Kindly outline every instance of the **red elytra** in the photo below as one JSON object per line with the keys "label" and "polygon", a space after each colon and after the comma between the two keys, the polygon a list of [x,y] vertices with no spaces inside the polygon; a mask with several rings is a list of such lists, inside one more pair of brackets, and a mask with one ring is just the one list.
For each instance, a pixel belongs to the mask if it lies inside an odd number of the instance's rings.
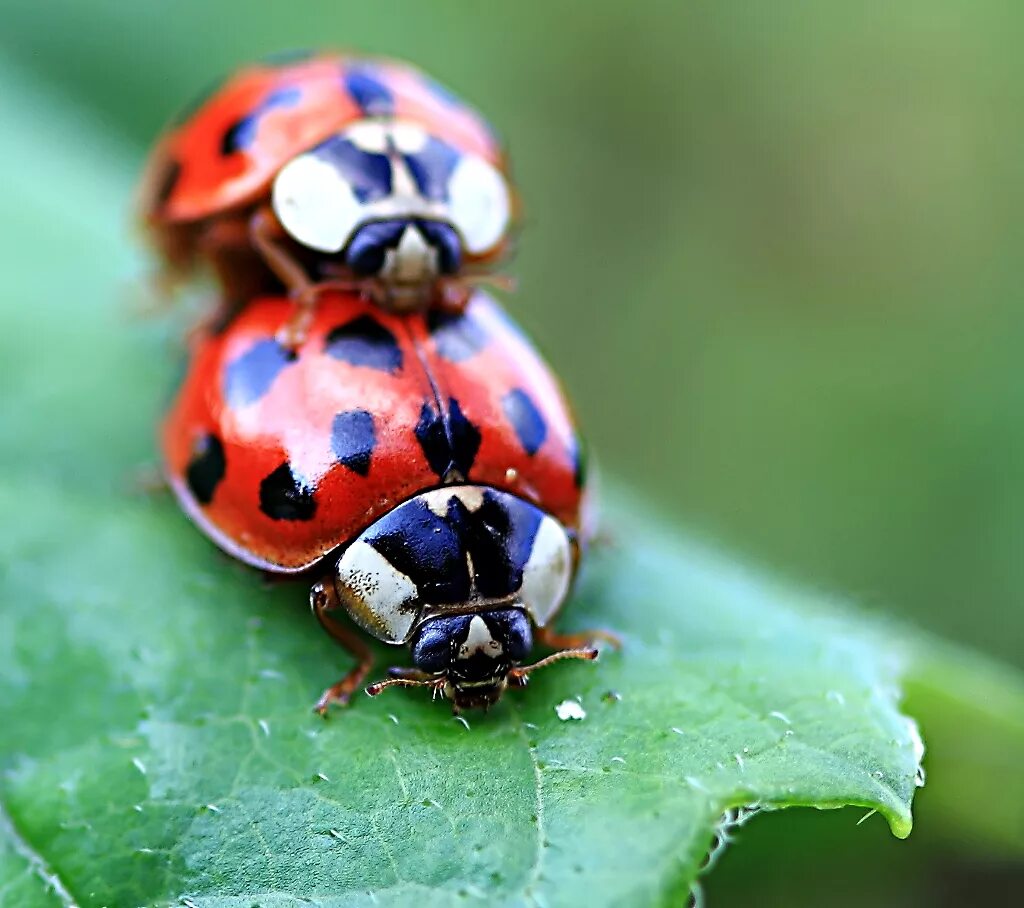
{"label": "red elytra", "polygon": [[510,492],[548,512],[570,531],[579,530],[583,477],[580,445],[569,408],[554,376],[519,330],[488,295],[478,291],[460,316],[435,312],[397,317],[351,294],[324,293],[305,340],[292,352],[274,339],[293,311],[287,297],[262,298],[251,302],[224,331],[199,342],[186,378],[163,426],[162,445],[167,475],[185,510],[217,544],[249,565],[280,574],[304,571],[410,496],[447,483],[467,482]]}
{"label": "red elytra", "polygon": [[[355,121],[375,113],[372,93],[360,95],[360,79],[364,73],[388,91],[388,116],[417,123],[465,153],[477,154],[500,168],[504,158],[498,141],[485,120],[416,68],[396,61],[341,54],[321,54],[300,62],[282,65],[258,64],[242,68],[160,140],[149,166],[150,178],[143,204],[143,215],[152,222],[175,223],[192,221],[249,205],[267,194],[274,175],[287,161]],[[245,135],[245,143],[233,143],[226,154],[224,144],[241,130]]]}

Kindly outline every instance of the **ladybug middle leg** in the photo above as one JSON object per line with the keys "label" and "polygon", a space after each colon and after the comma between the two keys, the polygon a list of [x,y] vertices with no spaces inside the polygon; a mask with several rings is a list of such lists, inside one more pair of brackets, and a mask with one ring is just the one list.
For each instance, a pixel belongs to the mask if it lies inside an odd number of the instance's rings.
{"label": "ladybug middle leg", "polygon": [[368,646],[358,635],[356,631],[339,623],[328,613],[341,608],[332,582],[328,581],[315,583],[310,594],[310,602],[313,613],[326,632],[357,659],[357,665],[336,683],[324,691],[314,708],[321,716],[325,716],[331,704],[347,705],[354,691],[360,686],[373,665],[373,656]]}
{"label": "ladybug middle leg", "polygon": [[251,216],[248,223],[248,234],[253,246],[262,257],[266,264],[287,289],[296,306],[296,311],[279,333],[279,340],[284,346],[294,349],[304,342],[313,318],[319,285],[311,280],[305,268],[287,247],[287,237],[277,218],[269,206],[260,206]]}

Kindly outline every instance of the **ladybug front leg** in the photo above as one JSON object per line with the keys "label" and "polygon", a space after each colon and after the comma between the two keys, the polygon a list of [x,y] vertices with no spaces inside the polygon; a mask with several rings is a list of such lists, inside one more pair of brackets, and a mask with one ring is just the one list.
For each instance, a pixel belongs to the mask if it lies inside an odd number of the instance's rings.
{"label": "ladybug front leg", "polygon": [[304,342],[314,315],[317,295],[319,288],[310,278],[302,264],[287,248],[287,236],[270,207],[262,206],[254,212],[249,221],[249,235],[253,245],[263,258],[267,265],[286,287],[296,306],[296,311],[278,333],[278,342],[294,350]]}
{"label": "ladybug front leg", "polygon": [[310,594],[310,602],[313,613],[326,632],[357,659],[357,665],[335,684],[325,690],[314,708],[321,716],[325,716],[331,704],[347,705],[353,692],[360,686],[373,665],[373,657],[369,648],[354,630],[339,623],[328,613],[341,608],[332,581],[315,583]]}

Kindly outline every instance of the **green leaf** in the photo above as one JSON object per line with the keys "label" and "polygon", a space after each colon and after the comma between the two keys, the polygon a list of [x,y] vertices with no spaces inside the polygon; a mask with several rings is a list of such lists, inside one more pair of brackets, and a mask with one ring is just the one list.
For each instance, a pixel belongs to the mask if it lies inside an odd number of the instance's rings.
{"label": "green leaf", "polygon": [[[324,723],[308,710],[320,689],[348,667],[348,660],[309,619],[298,583],[271,587],[221,555],[189,525],[170,499],[132,490],[132,470],[153,457],[154,425],[174,378],[177,355],[173,328],[126,317],[141,291],[122,282],[133,266],[118,219],[137,165],[75,112],[29,90],[6,71],[2,113],[10,141],[0,152],[6,172],[26,174],[0,199],[0,214],[18,226],[5,279],[11,302],[0,347],[5,373],[0,549],[3,605],[0,618],[0,906],[186,904],[217,906],[448,904],[455,900],[553,905],[572,902],[584,886],[593,905],[679,903],[717,839],[756,808],[857,805],[883,814],[896,836],[908,835],[921,744],[914,725],[899,709],[899,680],[914,652],[895,637],[686,541],[629,498],[618,498],[606,517],[616,541],[596,553],[563,622],[568,629],[602,624],[622,631],[626,646],[598,663],[553,669],[490,713],[461,723],[420,695],[361,700]],[[563,722],[554,707],[577,698],[587,717]]]}

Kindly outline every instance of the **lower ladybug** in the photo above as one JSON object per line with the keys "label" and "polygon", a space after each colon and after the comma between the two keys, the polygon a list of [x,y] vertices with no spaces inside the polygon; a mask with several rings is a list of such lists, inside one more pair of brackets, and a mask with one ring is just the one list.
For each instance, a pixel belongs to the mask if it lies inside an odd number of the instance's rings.
{"label": "lower ladybug", "polygon": [[[486,294],[477,290],[462,313],[391,314],[353,294],[326,292],[299,348],[284,347],[277,337],[293,312],[288,297],[257,298],[223,331],[200,340],[185,380],[162,429],[163,456],[171,485],[186,513],[217,545],[241,561],[272,574],[311,576],[311,608],[325,630],[356,657],[358,665],[320,697],[317,711],[348,701],[373,666],[369,647],[342,619],[346,615],[379,641],[409,645],[413,668],[391,668],[388,678],[366,688],[372,696],[391,686],[424,686],[450,700],[454,709],[490,706],[510,686],[524,686],[531,672],[558,660],[596,658],[595,639],[615,640],[604,632],[559,636],[549,625],[568,595],[580,559],[584,471],[583,451],[559,385],[531,345]],[[526,665],[535,642],[555,652]]]}

